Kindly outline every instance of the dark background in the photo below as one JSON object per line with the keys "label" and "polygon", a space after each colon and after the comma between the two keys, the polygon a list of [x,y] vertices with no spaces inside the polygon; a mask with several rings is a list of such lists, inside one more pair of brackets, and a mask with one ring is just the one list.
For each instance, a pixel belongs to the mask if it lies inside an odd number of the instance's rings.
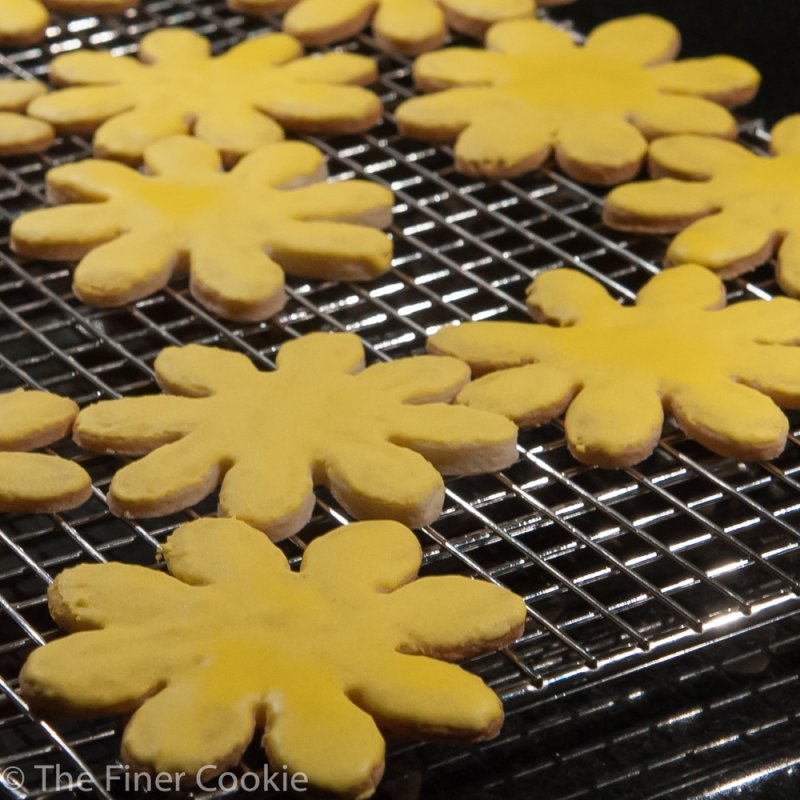
{"label": "dark background", "polygon": [[550,10],[553,17],[573,19],[579,31],[586,32],[602,21],[619,16],[646,12],[663,16],[673,22],[681,30],[683,41],[681,56],[697,56],[723,53],[734,55],[749,61],[761,71],[763,80],[761,89],[754,102],[742,110],[747,117],[763,117],[770,125],[786,114],[800,112],[800,0],[578,0],[573,4]]}

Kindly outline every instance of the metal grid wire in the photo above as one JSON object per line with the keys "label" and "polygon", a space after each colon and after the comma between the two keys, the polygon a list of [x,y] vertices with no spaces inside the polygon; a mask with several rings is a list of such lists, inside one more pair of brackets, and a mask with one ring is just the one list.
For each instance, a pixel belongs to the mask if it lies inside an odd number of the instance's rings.
{"label": "metal grid wire", "polygon": [[[233,348],[269,368],[281,342],[314,330],[347,330],[361,335],[372,362],[422,352],[426,336],[452,320],[527,319],[523,290],[537,271],[569,264],[599,279],[616,297],[628,302],[657,269],[664,242],[622,236],[600,226],[600,195],[546,170],[511,182],[491,183],[454,173],[450,149],[399,138],[390,111],[412,91],[409,60],[380,53],[367,35],[345,47],[378,58],[381,77],[376,87],[388,109],[385,121],[367,134],[313,141],[327,153],[334,177],[363,177],[389,184],[396,194],[394,271],[366,285],[289,281],[289,303],[270,323],[241,325],[220,321],[195,303],[181,280],[157,295],[122,309],[89,309],[72,296],[68,266],[17,261],[8,247],[8,225],[18,213],[43,205],[46,169],[90,154],[88,140],[64,137],[46,154],[8,160],[0,169],[0,391],[24,385],[59,391],[84,404],[97,399],[155,391],[151,361],[164,346],[194,342]],[[520,435],[519,462],[501,474],[448,480],[446,508],[439,522],[419,534],[425,549],[424,574],[443,572],[483,576],[524,595],[530,613],[525,634],[515,646],[469,664],[501,694],[511,711],[506,734],[480,751],[499,752],[521,736],[516,711],[631,665],[650,662],[794,610],[797,598],[800,445],[793,434],[783,456],[771,463],[742,464],[712,455],[671,426],[649,460],[626,470],[604,471],[580,465],[568,453],[561,425],[554,423]],[[109,720],[48,723],[30,715],[18,694],[17,673],[31,648],[56,635],[46,607],[45,591],[54,574],[81,561],[117,560],[154,565],[157,547],[180,521],[215,510],[214,498],[189,513],[135,524],[109,514],[104,494],[119,459],[82,453],[65,441],[53,451],[77,458],[92,474],[95,490],[91,502],[74,511],[51,516],[7,515],[0,521],[0,766],[56,763],[73,774],[88,768],[96,777],[118,753],[119,726]],[[158,26],[183,25],[209,36],[218,51],[277,22],[242,17],[226,11],[222,2],[156,1],[116,19],[85,18],[51,25],[45,48],[31,48],[0,57],[2,72],[45,78],[50,56],[84,46],[135,52],[140,36]],[[296,561],[309,540],[348,519],[322,492],[310,527],[281,546]],[[772,296],[775,288],[771,266],[729,285],[730,300]],[[478,748],[453,751],[424,746],[413,749],[429,770],[473,755]],[[755,148],[764,135],[755,125],[743,132]],[[14,796],[27,797],[36,787],[5,787]],[[108,797],[97,777],[95,791]]]}

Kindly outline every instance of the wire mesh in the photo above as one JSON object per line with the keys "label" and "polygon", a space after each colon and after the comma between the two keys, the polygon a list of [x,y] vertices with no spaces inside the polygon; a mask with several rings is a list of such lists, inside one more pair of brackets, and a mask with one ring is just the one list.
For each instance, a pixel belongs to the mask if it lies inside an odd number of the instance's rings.
{"label": "wire mesh", "polygon": [[[391,112],[412,91],[409,60],[380,53],[366,34],[344,47],[378,58],[381,78],[375,86],[388,108],[383,123],[365,135],[312,140],[327,153],[334,178],[365,177],[389,184],[396,194],[394,271],[366,285],[289,281],[289,303],[276,319],[259,325],[222,322],[194,303],[182,278],[152,297],[122,309],[89,309],[72,296],[68,265],[17,261],[8,247],[8,225],[17,214],[44,204],[44,174],[49,167],[88,156],[91,145],[81,137],[63,137],[46,154],[6,160],[0,171],[0,391],[23,385],[56,390],[84,404],[97,399],[155,391],[151,361],[164,346],[194,342],[238,349],[268,368],[283,341],[316,330],[346,330],[361,335],[371,361],[421,353],[427,335],[456,319],[527,319],[523,289],[538,271],[568,264],[594,276],[622,301],[629,301],[657,269],[664,242],[614,233],[600,225],[600,195],[548,170],[499,184],[454,173],[450,149],[398,137]],[[524,637],[507,650],[469,663],[513,708],[636,663],[642,664],[713,640],[735,628],[748,628],[795,607],[797,598],[800,446],[793,434],[783,456],[771,463],[742,464],[713,455],[669,425],[655,454],[634,468],[608,472],[579,465],[568,453],[561,425],[553,423],[520,435],[519,462],[501,474],[448,480],[446,508],[438,523],[418,533],[425,549],[424,573],[450,572],[482,576],[524,595],[530,614]],[[46,586],[60,570],[83,561],[117,560],[153,565],[158,545],[182,520],[215,511],[214,497],[185,514],[137,523],[110,516],[104,494],[119,459],[80,452],[68,441],[53,448],[80,461],[94,477],[94,496],[83,508],[57,515],[6,515],[0,522],[0,765],[60,764],[71,776],[86,770],[94,777],[94,792],[107,797],[100,775],[118,751],[119,725],[108,720],[49,723],[30,715],[18,693],[17,674],[30,649],[56,635],[46,607]],[[44,45],[0,56],[2,72],[45,78],[50,56],[80,47],[111,48],[118,53],[135,52],[140,36],[161,25],[183,25],[205,34],[218,51],[276,22],[233,15],[221,2],[158,0],[117,19],[55,20]],[[347,520],[347,515],[322,491],[310,527],[282,546],[295,562],[310,539]],[[771,266],[729,285],[729,298],[770,297],[776,289]],[[759,126],[745,125],[742,133],[755,149],[764,141]],[[37,790],[27,785],[6,789],[20,798]],[[506,734],[488,748],[508,746]],[[793,413],[790,427],[797,432],[800,417]]]}

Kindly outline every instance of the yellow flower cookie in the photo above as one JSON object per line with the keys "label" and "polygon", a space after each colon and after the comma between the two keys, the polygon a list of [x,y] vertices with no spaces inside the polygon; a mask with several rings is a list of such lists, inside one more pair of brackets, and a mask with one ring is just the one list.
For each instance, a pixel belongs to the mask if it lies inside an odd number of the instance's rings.
{"label": "yellow flower cookie", "polygon": [[0,79],[0,156],[17,155],[42,151],[48,148],[54,140],[54,131],[48,123],[25,116],[24,112],[30,102],[47,91],[46,87],[37,81],[30,81],[6,79]]}
{"label": "yellow flower cookie", "polygon": [[83,410],[76,421],[75,440],[88,449],[125,455],[150,454],[118,471],[112,481],[108,498],[113,512],[130,517],[160,516],[190,507],[221,485],[220,513],[244,520],[278,540],[296,533],[310,518],[314,504],[313,486],[323,484],[354,517],[395,519],[415,527],[433,522],[441,511],[445,487],[439,474],[470,474],[498,470],[516,461],[514,426],[501,416],[447,404],[470,378],[467,366],[456,360],[419,356],[364,368],[364,352],[356,335],[315,333],[284,344],[277,357],[277,371],[261,372],[243,354],[197,345],[164,349],[154,364],[159,383],[170,394],[104,401]]}
{"label": "yellow flower cookie", "polygon": [[283,139],[283,128],[308,133],[343,133],[367,130],[381,117],[381,102],[375,94],[354,84],[369,84],[376,75],[375,63],[367,57],[343,53],[331,53],[303,59],[300,42],[285,34],[269,33],[240,43],[221,55],[213,58],[209,40],[193,31],[170,27],[147,34],[140,42],[139,60],[102,51],[81,50],[56,57],[51,64],[51,78],[55,83],[72,87],[38,98],[28,107],[31,114],[54,125],[60,132],[85,133],[95,130],[95,153],[138,165],[147,146],[161,138],[189,132],[215,146],[229,164],[263,144]]}
{"label": "yellow flower cookie", "polygon": [[[361,32],[371,22],[376,39],[388,49],[407,54],[415,54],[436,48],[445,41],[448,28],[477,37],[483,35],[489,26],[499,21],[534,16],[537,0],[228,0],[229,7],[233,10],[251,14],[269,14],[289,9],[284,19],[284,30],[308,45],[323,45],[349,38]],[[563,4],[572,0],[538,0],[540,6]]]}
{"label": "yellow flower cookie", "polygon": [[139,0],[0,0],[0,46],[23,46],[37,43],[43,38],[49,18],[48,10],[80,15],[93,14],[120,13],[137,5]]}
{"label": "yellow flower cookie", "polygon": [[86,501],[91,493],[91,480],[85,470],[77,464],[55,455],[25,452],[43,447],[64,437],[70,432],[79,409],[72,400],[45,392],[20,389],[0,395],[0,512],[53,512],[77,507]]}
{"label": "yellow flower cookie", "polygon": [[442,329],[429,340],[429,351],[464,358],[478,374],[492,372],[466,387],[457,400],[471,407],[502,413],[524,426],[543,424],[566,411],[566,436],[572,454],[581,462],[607,467],[630,465],[646,458],[658,443],[665,410],[673,416],[683,430],[714,452],[738,459],[768,459],[778,456],[785,446],[788,424],[778,405],[800,409],[800,329],[800,302],[786,298],[741,302],[725,309],[725,287],[711,272],[695,265],[683,265],[655,276],[641,289],[634,307],[618,306],[601,285],[578,271],[560,269],[540,274],[529,287],[527,301],[533,317],[551,325],[532,325],[515,322],[480,322]]}
{"label": "yellow flower cookie", "polygon": [[430,141],[455,141],[456,167],[467,174],[502,178],[515,176],[540,167],[553,151],[560,168],[577,180],[600,184],[614,184],[637,174],[647,150],[647,140],[668,134],[691,133],[733,138],[736,132],[735,120],[723,106],[735,106],[750,100],[759,86],[759,75],[752,66],[736,58],[720,56],[671,62],[679,50],[680,34],[670,23],[657,17],[642,15],[614,20],[597,27],[580,46],[567,33],[535,19],[503,22],[491,27],[486,38],[487,49],[451,48],[421,56],[414,64],[414,77],[419,88],[436,93],[408,100],[397,109],[397,120],[402,133]]}
{"label": "yellow flower cookie", "polygon": [[682,231],[672,242],[667,252],[667,265],[690,261],[710,268],[725,278],[736,276],[764,263],[777,251],[777,280],[788,294],[800,297],[800,114],[784,118],[772,131],[771,158],[757,155],[739,144],[691,136],[668,137],[652,144],[650,152],[651,172],[659,179],[619,187],[608,196],[603,216],[605,223],[617,229],[647,233],[666,233]]}
{"label": "yellow flower cookie", "polygon": [[177,267],[190,269],[192,294],[208,308],[231,320],[261,320],[277,312],[285,303],[284,272],[318,279],[367,280],[391,268],[391,239],[371,226],[386,227],[391,223],[393,193],[377,184],[356,180],[326,183],[325,156],[309,143],[285,142],[262,145],[227,172],[222,171],[219,154],[210,144],[180,135],[150,145],[144,153],[148,176],[116,162],[91,159],[54,168],[46,174],[49,198],[66,205],[25,213],[12,224],[12,248],[24,256],[49,259],[81,259],[74,276],[74,291],[81,300],[99,306],[117,306],[145,297],[164,287]]}
{"label": "yellow flower cookie", "polygon": [[19,676],[24,697],[40,710],[83,715],[133,713],[122,738],[122,759],[133,767],[157,773],[186,773],[182,786],[190,786],[204,765],[216,765],[218,772],[236,763],[258,729],[270,763],[293,774],[304,773],[312,787],[350,797],[368,798],[382,778],[385,745],[379,729],[424,738],[471,740],[494,737],[504,722],[499,698],[477,677],[448,662],[496,649],[519,638],[526,617],[523,600],[505,589],[461,576],[417,577],[422,551],[412,532],[395,522],[356,523],[315,539],[305,551],[299,573],[291,571],[284,555],[259,532],[237,520],[201,519],[180,527],[162,548],[171,576],[145,567],[114,563],[76,566],[61,573],[47,592],[52,617],[69,635],[33,651]]}

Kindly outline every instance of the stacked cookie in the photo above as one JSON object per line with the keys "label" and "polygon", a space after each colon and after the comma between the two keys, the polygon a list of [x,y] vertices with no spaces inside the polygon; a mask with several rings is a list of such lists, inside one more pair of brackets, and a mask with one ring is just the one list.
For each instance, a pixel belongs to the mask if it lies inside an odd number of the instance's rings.
{"label": "stacked cookie", "polygon": [[[800,405],[800,301],[786,297],[727,305],[723,278],[741,274],[779,252],[779,282],[788,294],[800,295],[800,239],[794,228],[800,193],[800,123],[790,117],[773,131],[773,158],[758,156],[735,143],[737,124],[729,110],[753,97],[760,79],[752,66],[728,56],[678,61],[679,33],[665,20],[643,15],[602,24],[581,43],[537,16],[533,0],[230,0],[230,8],[256,15],[284,11],[283,30],[254,37],[215,55],[207,38],[186,29],[160,29],[143,36],[137,57],[82,50],[55,57],[50,68],[54,92],[31,80],[0,83],[0,156],[46,150],[56,135],[91,134],[96,157],[52,168],[46,177],[50,207],[24,213],[11,226],[11,246],[21,257],[75,262],[73,293],[87,306],[114,307],[142,300],[164,289],[178,270],[189,271],[191,294],[207,312],[231,321],[263,322],[284,308],[284,275],[331,281],[368,281],[392,268],[392,191],[374,180],[329,180],[322,151],[285,135],[363,133],[382,119],[381,101],[368,87],[378,74],[373,60],[341,51],[306,56],[302,46],[339,42],[370,26],[378,43],[395,52],[417,54],[412,76],[423,94],[400,103],[395,119],[402,135],[454,145],[456,170],[489,179],[513,178],[554,162],[572,180],[604,186],[630,181],[649,162],[655,180],[617,187],[609,194],[603,219],[623,231],[681,232],[667,250],[666,264],[625,308],[583,272],[556,269],[536,276],[525,297],[535,324],[495,320],[442,328],[428,339],[428,354],[365,366],[363,344],[353,334],[313,332],[284,345],[268,372],[240,353],[197,345],[165,348],[153,364],[162,394],[106,400],[80,410],[68,399],[33,390],[0,395],[0,511],[57,511],[83,504],[92,490],[88,474],[75,463],[35,451],[71,433],[82,449],[132,458],[114,476],[106,499],[112,512],[128,518],[157,517],[188,509],[219,489],[219,516],[181,526],[162,548],[170,574],[124,564],[81,566],[61,573],[48,593],[52,617],[69,635],[33,651],[20,677],[23,695],[41,713],[133,714],[123,737],[123,759],[138,770],[192,775],[209,763],[219,771],[237,762],[259,728],[269,761],[343,796],[368,797],[383,771],[383,731],[470,741],[495,736],[504,720],[500,700],[481,680],[447,662],[506,646],[523,634],[524,601],[498,586],[455,577],[415,579],[422,560],[418,540],[407,528],[432,525],[443,511],[444,477],[500,471],[515,462],[517,429],[565,416],[566,439],[576,460],[607,469],[635,465],[657,447],[666,413],[706,448],[729,458],[766,460],[782,453],[788,433],[785,408]],[[274,543],[300,532],[312,516],[316,487],[324,487],[357,523],[314,540],[294,573]],[[0,42],[26,43],[43,34],[46,12],[35,0],[0,0]],[[132,4],[48,1],[53,11],[112,13]],[[442,47],[450,30],[485,39],[484,47]],[[3,4],[28,23],[4,28]]]}

